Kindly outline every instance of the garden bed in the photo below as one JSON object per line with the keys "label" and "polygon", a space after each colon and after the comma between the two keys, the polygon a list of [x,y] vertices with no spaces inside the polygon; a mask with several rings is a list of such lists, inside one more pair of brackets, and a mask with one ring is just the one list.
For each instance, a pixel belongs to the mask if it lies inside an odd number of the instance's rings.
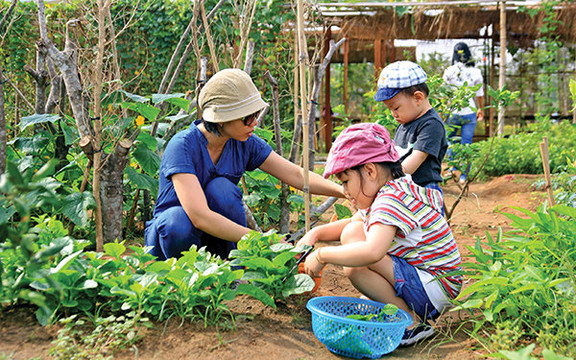
{"label": "garden bed", "polygon": [[[232,359],[236,360],[291,359],[342,359],[327,350],[314,336],[311,328],[310,315],[305,306],[309,296],[294,295],[290,297],[275,310],[250,297],[240,296],[229,305],[236,318],[236,331],[232,332],[220,327],[219,332],[213,327],[204,328],[201,322],[181,324],[179,319],[173,318],[166,323],[157,324],[152,328],[144,330],[144,338],[136,343],[135,347],[116,354],[114,359]],[[511,207],[518,206],[533,210],[545,200],[545,192],[536,189],[531,185],[542,176],[532,175],[505,175],[484,183],[471,184],[470,193],[458,206],[452,220],[452,228],[463,255],[468,254],[463,245],[472,245],[477,236],[485,236],[486,231],[496,234],[498,227],[509,230],[510,220],[497,211],[516,213]],[[49,358],[48,354],[58,330],[53,327],[42,328],[34,319],[34,309],[27,307],[0,313],[0,359],[18,359]],[[460,322],[461,313],[450,313],[441,318],[436,337],[432,340],[410,348],[399,348],[385,358],[400,358],[425,359],[429,358],[454,359],[476,359],[482,350],[475,348],[473,340],[467,338],[463,332],[454,333]],[[324,270],[321,288],[313,296],[327,295],[358,296],[357,292],[343,275],[341,268],[330,265]],[[444,186],[446,200],[449,206],[460,192],[455,183]]]}

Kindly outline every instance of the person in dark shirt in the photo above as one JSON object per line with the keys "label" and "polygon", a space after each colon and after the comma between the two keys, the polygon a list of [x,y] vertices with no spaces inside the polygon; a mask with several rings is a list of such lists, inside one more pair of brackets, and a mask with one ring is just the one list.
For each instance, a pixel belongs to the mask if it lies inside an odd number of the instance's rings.
{"label": "person in dark shirt", "polygon": [[[267,106],[248,74],[238,69],[226,69],[217,73],[208,81],[199,94],[198,106],[202,111],[202,119],[196,121],[187,129],[175,135],[169,142],[163,155],[159,171],[159,192],[155,206],[153,219],[146,223],[145,243],[152,248],[150,252],[160,260],[179,256],[193,245],[200,247],[206,246],[208,251],[223,258],[227,258],[231,250],[236,248],[236,243],[251,230],[247,226],[239,181],[244,172],[258,168],[297,189],[302,189],[304,185],[303,170],[274,152],[266,142],[253,134],[260,111]],[[344,197],[341,186],[325,179],[311,171],[309,178],[309,188],[311,193],[331,196]]]}
{"label": "person in dark shirt", "polygon": [[448,146],[445,127],[439,115],[429,102],[429,90],[426,83],[427,76],[423,69],[415,63],[408,61],[399,61],[390,64],[383,69],[378,80],[378,89],[374,97],[375,101],[382,101],[391,111],[394,117],[400,124],[396,131],[394,138],[403,168],[404,172],[412,175],[412,179],[417,185],[442,191],[439,185],[443,179],[441,175],[442,161],[446,153]]}

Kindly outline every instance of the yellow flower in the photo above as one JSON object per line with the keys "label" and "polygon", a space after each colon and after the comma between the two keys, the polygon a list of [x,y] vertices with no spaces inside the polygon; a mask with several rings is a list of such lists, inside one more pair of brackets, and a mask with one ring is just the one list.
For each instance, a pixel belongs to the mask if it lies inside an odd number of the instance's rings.
{"label": "yellow flower", "polygon": [[275,186],[277,189],[281,189],[281,185],[280,184],[276,184]]}
{"label": "yellow flower", "polygon": [[113,107],[112,104],[110,104],[108,105],[108,109],[111,113],[113,111]]}
{"label": "yellow flower", "polygon": [[137,126],[142,126],[144,123],[145,118],[140,115],[136,118],[136,120],[135,121]]}

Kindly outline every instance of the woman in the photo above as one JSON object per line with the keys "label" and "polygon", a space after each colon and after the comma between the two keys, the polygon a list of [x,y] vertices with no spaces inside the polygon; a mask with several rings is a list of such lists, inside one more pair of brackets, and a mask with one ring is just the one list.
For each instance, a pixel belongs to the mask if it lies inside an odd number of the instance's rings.
{"label": "woman", "polygon": [[[483,78],[480,70],[475,68],[475,64],[472,59],[470,50],[466,43],[460,42],[454,46],[452,61],[452,65],[444,71],[443,78],[447,84],[459,87],[466,85],[470,87],[483,83]],[[460,110],[454,112],[448,121],[449,130],[447,138],[452,139],[456,134],[459,127],[461,130],[461,144],[471,144],[473,137],[475,128],[478,120],[483,120],[483,110],[482,112],[484,91],[481,85],[476,93],[475,100],[471,98],[468,106]],[[470,168],[469,164],[466,169],[460,176],[459,182],[464,185]],[[447,155],[452,158],[450,148]]]}
{"label": "woman", "polygon": [[[199,94],[198,106],[203,112],[202,119],[196,121],[187,129],[174,136],[167,145],[159,170],[159,191],[153,218],[146,224],[145,241],[147,246],[153,246],[151,253],[161,260],[179,256],[193,245],[200,247],[205,246],[213,254],[226,259],[241,237],[251,231],[246,226],[246,219],[242,201],[242,192],[237,185],[244,172],[259,168],[295,188],[302,189],[304,184],[302,169],[272,151],[271,147],[253,133],[256,126],[259,112],[267,106],[248,74],[238,69],[226,69],[215,74],[206,84]],[[344,197],[340,186],[310,172],[310,192],[323,195]]]}

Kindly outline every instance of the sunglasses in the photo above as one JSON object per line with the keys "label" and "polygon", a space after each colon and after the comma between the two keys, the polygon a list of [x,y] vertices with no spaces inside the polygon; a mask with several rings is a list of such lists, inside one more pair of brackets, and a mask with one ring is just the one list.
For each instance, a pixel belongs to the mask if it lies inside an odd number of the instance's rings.
{"label": "sunglasses", "polygon": [[249,126],[253,125],[255,121],[257,121],[259,113],[260,112],[256,112],[247,116],[242,119],[243,123],[245,126]]}

